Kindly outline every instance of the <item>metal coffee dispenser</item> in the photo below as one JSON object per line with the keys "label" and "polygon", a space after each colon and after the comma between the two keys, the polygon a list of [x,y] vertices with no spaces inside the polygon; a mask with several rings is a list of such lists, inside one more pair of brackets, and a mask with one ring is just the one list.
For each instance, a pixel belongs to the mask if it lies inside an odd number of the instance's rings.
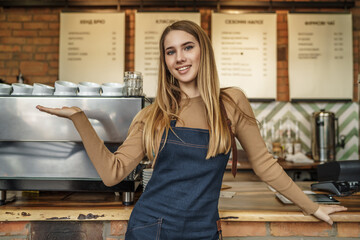
{"label": "metal coffee dispenser", "polygon": [[133,200],[133,195],[140,183],[139,174],[141,165],[120,183],[112,187],[108,187],[104,185],[88,157],[80,137],[71,121],[41,112],[35,108],[39,105],[50,107],[75,106],[80,107],[88,117],[93,127],[110,151],[114,152],[125,139],[131,122],[134,117],[144,106],[144,97],[111,97],[99,96],[95,97],[35,96],[17,96],[0,96],[0,106],[1,110],[0,119],[0,205],[5,203],[7,190],[74,191],[112,192],[123,192],[123,204],[131,204]]}
{"label": "metal coffee dispenser", "polygon": [[336,161],[336,147],[340,147],[344,148],[345,142],[345,137],[341,135],[339,139],[339,134],[338,119],[336,118],[334,113],[321,109],[320,112],[315,112],[312,114],[311,125],[311,145],[313,158],[315,161],[319,161],[323,162],[328,161]]}

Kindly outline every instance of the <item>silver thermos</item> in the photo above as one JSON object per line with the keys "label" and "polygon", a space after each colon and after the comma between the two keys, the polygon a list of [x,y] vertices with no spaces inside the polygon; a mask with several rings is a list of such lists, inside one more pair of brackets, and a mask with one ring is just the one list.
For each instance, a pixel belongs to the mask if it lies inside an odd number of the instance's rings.
{"label": "silver thermos", "polygon": [[339,146],[344,148],[345,142],[345,137],[341,135],[339,140],[339,133],[338,120],[333,112],[326,111],[322,108],[319,112],[315,112],[312,114],[311,125],[311,145],[313,160],[322,162],[331,161],[336,161],[336,147]]}

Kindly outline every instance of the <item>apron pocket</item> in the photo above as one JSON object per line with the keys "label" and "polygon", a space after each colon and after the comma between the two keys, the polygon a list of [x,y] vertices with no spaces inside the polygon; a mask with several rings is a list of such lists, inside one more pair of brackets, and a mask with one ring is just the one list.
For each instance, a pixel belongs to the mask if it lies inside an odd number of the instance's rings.
{"label": "apron pocket", "polygon": [[156,222],[153,222],[141,225],[136,225],[133,227],[127,230],[125,237],[126,240],[147,240],[145,239],[154,240],[158,240],[160,239],[161,227],[163,219],[161,218],[156,220]]}

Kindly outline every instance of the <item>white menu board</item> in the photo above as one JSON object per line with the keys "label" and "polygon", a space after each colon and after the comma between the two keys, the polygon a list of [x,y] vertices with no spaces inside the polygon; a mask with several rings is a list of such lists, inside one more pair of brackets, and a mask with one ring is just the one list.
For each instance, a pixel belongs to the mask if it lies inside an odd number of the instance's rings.
{"label": "white menu board", "polygon": [[352,99],[353,91],[353,78],[352,21],[351,14],[288,14],[289,52],[289,76],[290,98],[293,99]]}
{"label": "white menu board", "polygon": [[176,21],[183,20],[190,20],[200,25],[201,18],[200,13],[186,13],[154,12],[138,12],[135,16],[135,71],[140,71],[143,75],[143,90],[147,97],[155,97],[157,89],[159,57],[159,40],[164,29]]}
{"label": "white menu board", "polygon": [[248,98],[269,99],[276,99],[276,80],[277,76],[276,65],[276,13],[246,14],[236,14],[216,13],[212,12],[212,28],[211,32],[213,45],[221,87],[235,86],[243,89]]}
{"label": "white menu board", "polygon": [[77,83],[83,81],[95,82],[100,84],[106,82],[123,82],[124,65],[125,25],[125,13],[61,13],[60,18],[60,36],[59,71],[59,80],[69,81]]}

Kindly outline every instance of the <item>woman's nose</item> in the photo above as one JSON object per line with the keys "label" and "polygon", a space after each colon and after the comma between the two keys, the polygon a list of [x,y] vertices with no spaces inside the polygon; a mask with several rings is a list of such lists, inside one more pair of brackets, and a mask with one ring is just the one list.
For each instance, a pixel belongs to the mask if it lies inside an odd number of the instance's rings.
{"label": "woman's nose", "polygon": [[184,62],[186,59],[185,55],[181,52],[180,51],[177,55],[176,61],[179,62]]}

